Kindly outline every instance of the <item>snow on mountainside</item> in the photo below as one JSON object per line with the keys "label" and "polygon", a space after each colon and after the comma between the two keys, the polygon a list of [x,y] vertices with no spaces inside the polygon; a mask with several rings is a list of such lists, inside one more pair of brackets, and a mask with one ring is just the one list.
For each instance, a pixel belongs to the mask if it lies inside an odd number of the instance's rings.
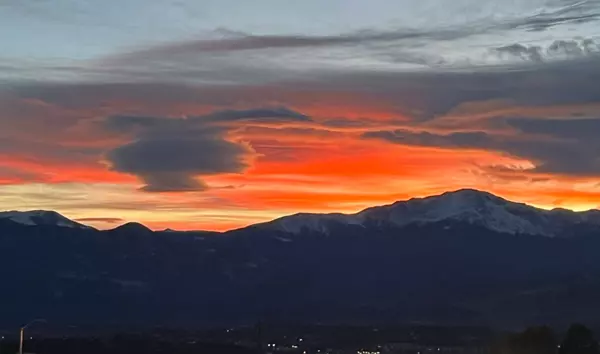
{"label": "snow on mountainside", "polygon": [[12,211],[0,212],[0,219],[7,219],[20,224],[31,226],[55,226],[71,228],[86,229],[90,229],[91,227],[78,223],[69,219],[54,211],[35,210],[33,211]]}
{"label": "snow on mountainside", "polygon": [[555,236],[562,230],[570,226],[583,223],[594,225],[600,225],[600,211],[591,211],[578,213],[562,209],[548,210],[539,209],[525,204],[512,202],[488,193],[470,189],[465,189],[424,198],[416,198],[384,206],[369,208],[355,214],[298,214],[285,217],[260,225],[266,228],[296,234],[305,229],[324,233],[328,233],[328,227],[333,224],[352,225],[361,225],[372,224],[402,227],[411,224],[423,224],[444,221],[460,221],[482,226],[491,230],[503,233]]}
{"label": "snow on mountainside", "polygon": [[328,232],[328,226],[331,222],[349,225],[362,225],[362,219],[353,215],[342,214],[338,213],[326,214],[319,214],[299,213],[272,221],[258,226],[266,226],[282,231],[295,234],[301,232],[303,228],[307,228],[312,231],[316,231],[326,233]]}

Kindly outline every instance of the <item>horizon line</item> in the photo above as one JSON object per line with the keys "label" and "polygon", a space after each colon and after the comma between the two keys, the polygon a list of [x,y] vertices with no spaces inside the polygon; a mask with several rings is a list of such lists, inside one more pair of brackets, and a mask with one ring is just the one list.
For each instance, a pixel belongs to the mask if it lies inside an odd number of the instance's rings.
{"label": "horizon line", "polygon": [[[224,230],[196,229],[177,229],[168,227],[166,228],[153,228],[148,226],[142,222],[117,218],[88,217],[86,218],[71,218],[56,210],[35,209],[21,210],[8,210],[0,211],[0,213],[9,212],[33,212],[38,211],[55,212],[72,221],[99,231],[108,231],[117,229],[128,224],[139,224],[154,232],[170,231],[175,232],[211,232],[220,234],[242,229],[253,226],[267,223],[284,218],[289,216],[301,214],[316,215],[330,215],[334,214],[343,215],[354,215],[371,208],[386,207],[399,203],[407,202],[414,200],[433,198],[448,194],[453,194],[466,191],[473,191],[479,193],[491,195],[511,203],[520,204],[533,208],[546,211],[561,210],[577,213],[582,213],[600,210],[600,208],[583,209],[579,210],[561,207],[548,207],[511,200],[488,191],[474,188],[466,187],[429,195],[413,197],[384,204],[370,206],[351,213],[333,212],[307,212],[301,211],[294,213],[283,215],[269,220],[252,223],[242,226]],[[99,228],[92,226],[80,221],[86,219],[96,219],[100,221],[102,219],[109,219],[114,220],[119,219],[123,222],[112,228]]]}

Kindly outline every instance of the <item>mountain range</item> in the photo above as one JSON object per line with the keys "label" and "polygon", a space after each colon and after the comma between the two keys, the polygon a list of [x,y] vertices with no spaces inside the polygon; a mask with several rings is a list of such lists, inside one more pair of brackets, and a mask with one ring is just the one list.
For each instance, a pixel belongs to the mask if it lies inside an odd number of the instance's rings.
{"label": "mountain range", "polygon": [[540,323],[557,325],[576,321],[592,323],[600,314],[600,216],[600,211],[575,212],[562,209],[544,210],[506,200],[486,192],[466,189],[425,198],[418,198],[364,210],[355,214],[295,214],[268,222],[222,233],[199,231],[153,231],[140,224],[128,223],[114,229],[101,231],[71,220],[53,211],[0,212],[0,276],[6,285],[0,295],[0,326],[15,326],[30,318],[44,317],[53,323],[70,325],[209,326],[248,324],[259,320],[310,323],[424,323],[515,327]]}
{"label": "mountain range", "polygon": [[402,201],[389,205],[370,208],[355,214],[298,214],[281,218],[263,225],[272,230],[282,231],[296,234],[306,231],[329,233],[329,225],[355,225],[363,228],[380,227],[402,227],[413,224],[423,224],[445,221],[460,221],[502,233],[553,236],[565,236],[570,234],[569,229],[576,225],[587,225],[595,227],[600,225],[600,211],[594,210],[583,212],[575,212],[564,209],[543,210],[525,204],[512,202],[486,192],[468,189],[445,193],[441,195],[424,198],[416,198],[406,201]]}

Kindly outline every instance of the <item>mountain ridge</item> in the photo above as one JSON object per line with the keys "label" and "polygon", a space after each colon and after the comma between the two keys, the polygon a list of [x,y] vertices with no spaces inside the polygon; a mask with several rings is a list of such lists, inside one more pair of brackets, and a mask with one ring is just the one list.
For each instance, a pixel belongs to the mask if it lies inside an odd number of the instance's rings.
{"label": "mountain ridge", "polygon": [[[333,224],[362,227],[367,223],[379,225],[405,226],[414,223],[423,224],[448,220],[458,220],[480,225],[502,233],[541,235],[553,237],[568,227],[583,223],[600,226],[600,210],[575,211],[563,208],[543,209],[524,203],[512,201],[485,191],[465,188],[425,197],[416,197],[379,206],[369,207],[355,213],[308,213],[304,212],[283,216],[270,221],[254,224],[223,232],[216,232],[200,230],[189,230],[184,232],[200,232],[225,233],[248,228],[256,228],[295,234],[300,234],[304,230],[323,233],[330,232],[329,225]],[[54,211],[34,210],[0,212],[0,219],[6,218],[24,225],[36,225],[36,220],[42,220],[41,225],[52,225],[64,227],[90,228],[92,227],[71,220]],[[146,225],[133,222],[126,222],[110,230],[120,230],[133,227],[150,231]]]}
{"label": "mountain ridge", "polygon": [[[403,203],[366,210],[367,222],[344,223],[345,214],[333,214],[324,221],[317,218],[316,229],[300,228],[296,234],[260,224],[223,233],[151,231],[140,224],[127,224],[115,231],[21,224],[6,218],[0,219],[0,276],[13,290],[0,293],[0,301],[4,310],[0,325],[13,328],[26,318],[43,317],[54,323],[75,324],[83,323],[187,326],[225,326],[254,323],[259,320],[337,323],[427,322],[442,324],[477,324],[513,326],[596,320],[600,315],[597,299],[600,295],[600,226],[592,223],[573,223],[571,213],[545,211],[541,217],[526,206],[513,205],[485,194],[446,195],[449,199],[413,200],[411,204]],[[552,216],[553,225],[567,225],[554,236],[514,234],[497,231],[477,217],[490,216],[482,211],[497,209],[543,223],[546,213]],[[461,216],[423,222],[392,223],[398,215],[441,216],[448,210]],[[421,214],[421,208],[434,211],[430,214]]]}
{"label": "mountain ridge", "polygon": [[30,226],[36,226],[47,225],[71,228],[88,229],[92,229],[92,227],[75,221],[70,219],[55,211],[47,210],[38,210],[20,211],[12,210],[10,211],[6,211],[0,212],[0,219],[7,219],[19,224]]}
{"label": "mountain ridge", "polygon": [[324,233],[328,232],[328,224],[338,223],[363,226],[367,223],[382,225],[404,226],[414,223],[422,224],[447,220],[460,220],[484,226],[491,230],[503,233],[541,235],[553,237],[569,226],[585,223],[593,225],[600,225],[600,211],[594,209],[581,212],[570,211],[565,213],[565,209],[546,210],[523,203],[513,202],[490,193],[471,189],[462,189],[437,195],[421,198],[414,198],[404,201],[398,201],[387,205],[371,207],[353,214],[342,214],[338,213],[324,214],[301,213],[283,217],[258,225],[268,229],[294,233],[300,233],[305,229]]}

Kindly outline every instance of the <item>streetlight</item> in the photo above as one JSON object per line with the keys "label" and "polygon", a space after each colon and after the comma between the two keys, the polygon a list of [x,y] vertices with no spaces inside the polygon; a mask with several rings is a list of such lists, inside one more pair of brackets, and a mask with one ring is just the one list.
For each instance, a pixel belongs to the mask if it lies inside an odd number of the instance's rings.
{"label": "streetlight", "polygon": [[36,319],[28,323],[20,328],[20,337],[19,354],[23,354],[23,350],[24,334],[25,329],[29,327],[31,325],[35,323],[42,322],[48,322],[44,319]]}

